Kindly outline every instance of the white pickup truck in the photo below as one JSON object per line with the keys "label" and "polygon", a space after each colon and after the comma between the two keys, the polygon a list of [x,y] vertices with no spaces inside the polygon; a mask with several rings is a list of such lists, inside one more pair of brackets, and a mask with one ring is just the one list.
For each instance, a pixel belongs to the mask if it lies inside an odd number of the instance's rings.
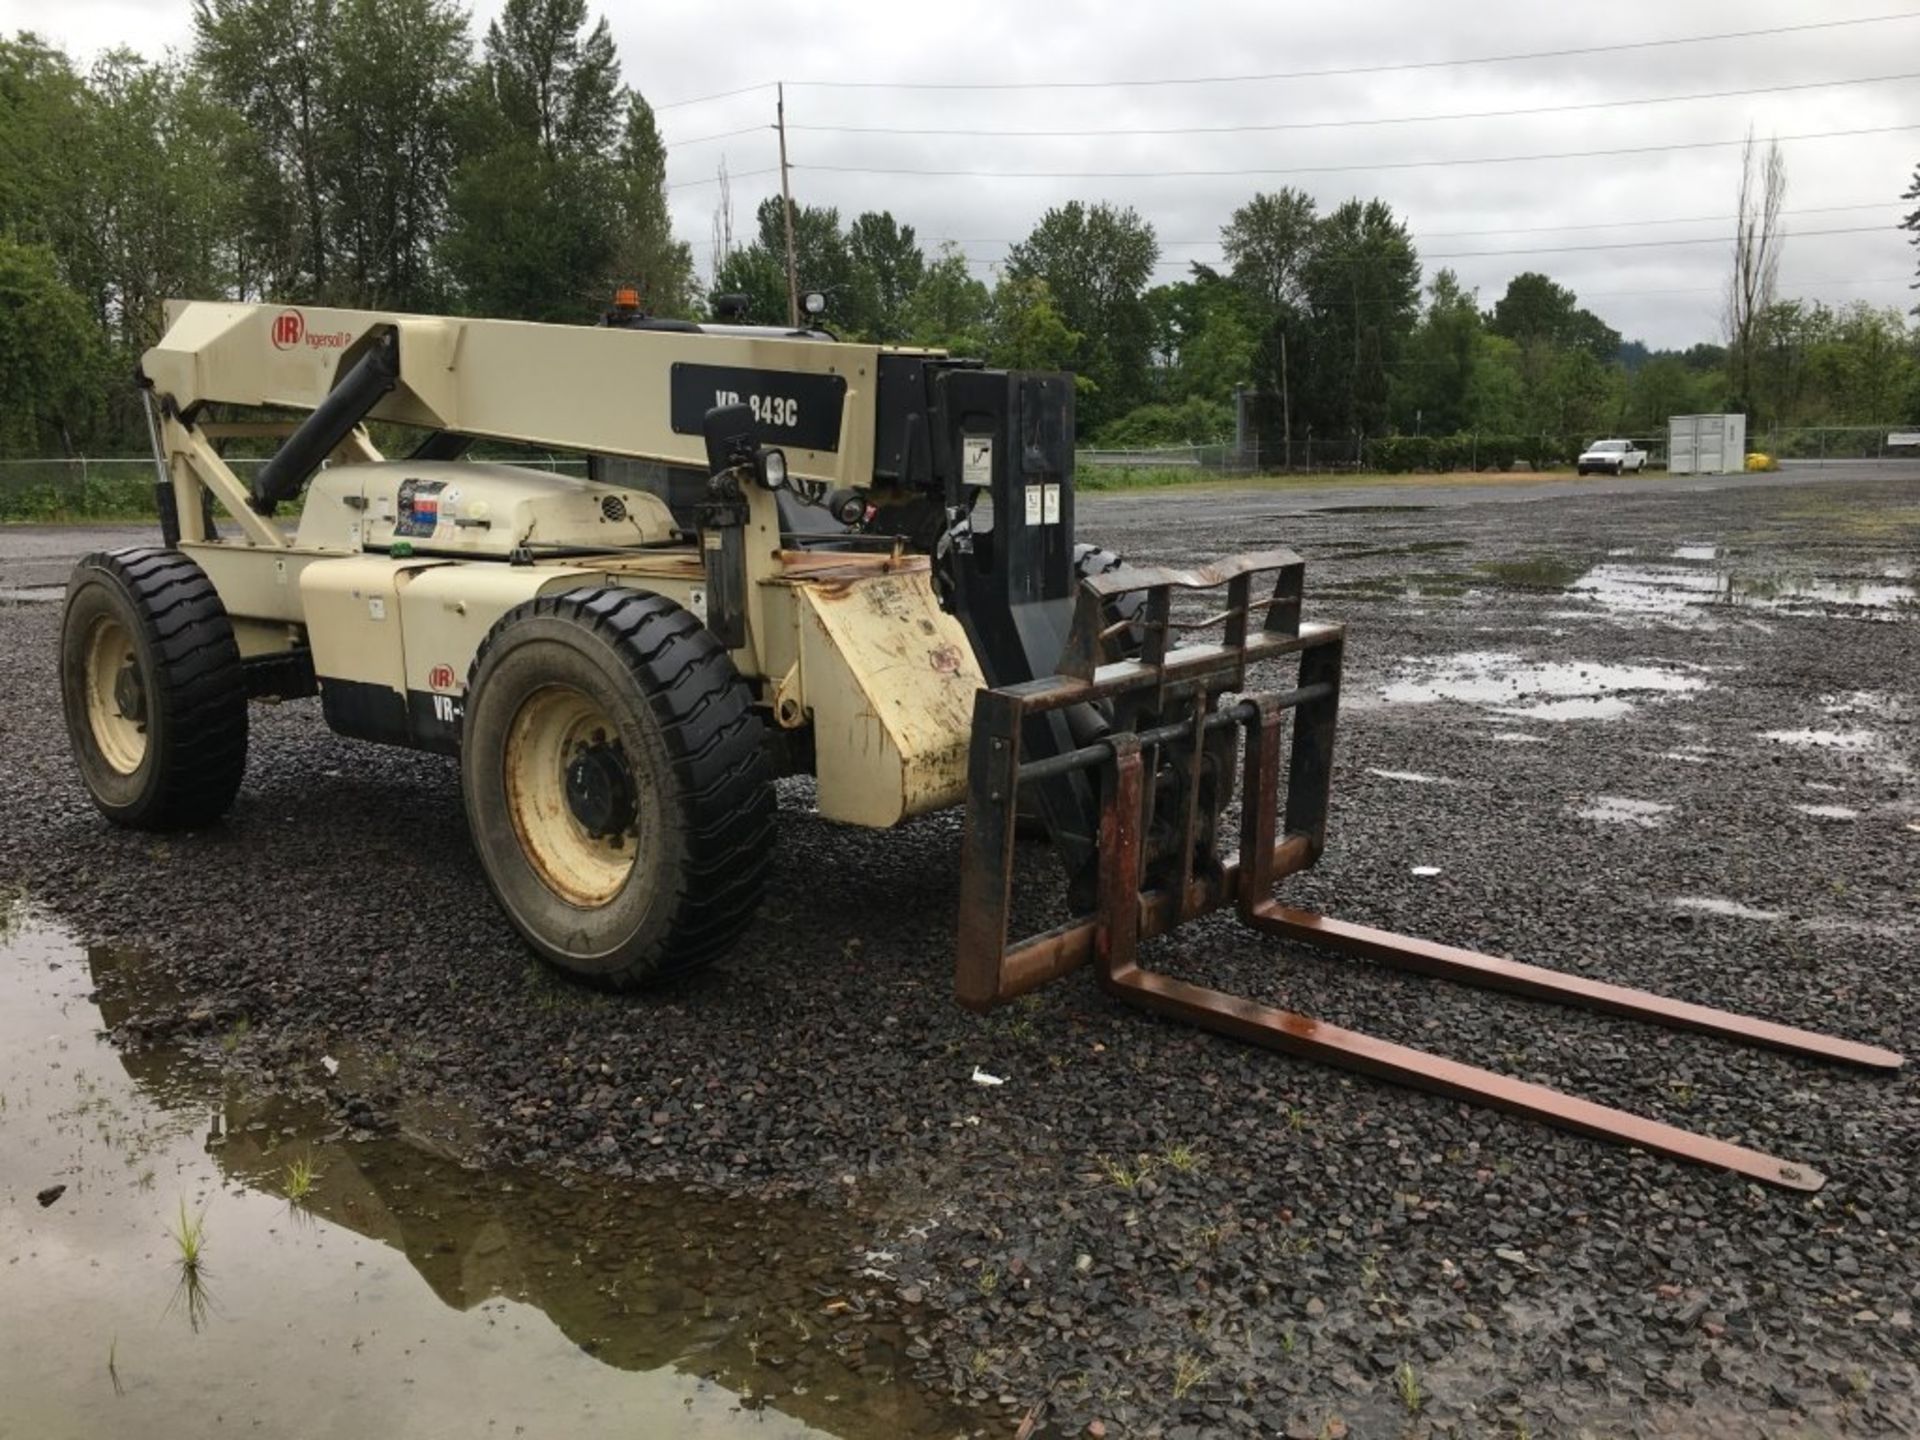
{"label": "white pickup truck", "polygon": [[1647,462],[1647,452],[1628,439],[1602,439],[1594,442],[1579,455],[1576,464],[1578,475],[1585,476],[1592,473],[1610,473],[1616,475],[1643,470]]}

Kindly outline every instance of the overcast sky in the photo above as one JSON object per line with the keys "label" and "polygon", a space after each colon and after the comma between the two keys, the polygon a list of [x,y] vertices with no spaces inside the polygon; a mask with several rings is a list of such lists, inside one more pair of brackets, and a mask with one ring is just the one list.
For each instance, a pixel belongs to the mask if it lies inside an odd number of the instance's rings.
{"label": "overcast sky", "polygon": [[[772,123],[771,87],[689,105],[676,102],[785,78],[796,199],[853,213],[888,208],[928,246],[955,238],[983,276],[1048,206],[1079,196],[1135,206],[1161,238],[1163,280],[1183,276],[1188,260],[1217,260],[1220,223],[1255,191],[1296,184],[1328,207],[1354,195],[1388,200],[1413,229],[1427,274],[1446,264],[1490,306],[1518,270],[1547,271],[1625,335],[1661,347],[1717,337],[1740,152],[1729,146],[1502,163],[1410,167],[1409,162],[1629,149],[1772,135],[1914,127],[1891,133],[1786,141],[1791,232],[1781,271],[1782,294],[1909,307],[1915,254],[1894,226],[1920,151],[1920,11],[1893,0],[1695,0],[1689,4],[1546,5],[1499,0],[1444,7],[1404,0],[1370,4],[1185,3],[1132,7],[1082,0],[958,6],[734,0],[726,5],[607,5],[627,79],[660,108],[676,227],[706,267],[721,159],[732,173],[737,233],[751,232],[754,204],[778,187],[773,131],[707,138]],[[191,41],[187,0],[0,0],[0,30],[37,29],[83,60],[116,43],[153,55]],[[1168,80],[1452,61],[1900,14],[1913,18],[1796,33],[1528,60],[1237,82],[1036,89],[857,88],[820,82],[946,85]],[[1302,125],[1319,127],[1186,135],[988,136],[961,132],[1162,130],[1179,127]],[[826,171],[826,165],[894,172],[1186,172],[1153,177],[1043,178]],[[1766,93],[1544,113],[1550,107],[1731,91]],[[1346,122],[1519,110],[1532,114],[1387,124]],[[476,37],[499,4],[474,5]]]}

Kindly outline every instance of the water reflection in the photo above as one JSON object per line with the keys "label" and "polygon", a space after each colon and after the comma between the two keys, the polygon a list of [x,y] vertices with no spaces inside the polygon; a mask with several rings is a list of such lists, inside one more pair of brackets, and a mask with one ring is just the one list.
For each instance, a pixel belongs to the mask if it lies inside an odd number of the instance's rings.
{"label": "water reflection", "polygon": [[234,1085],[167,1048],[117,1050],[100,1032],[140,1033],[142,1016],[168,1007],[136,953],[80,950],[56,930],[30,920],[9,937],[0,923],[0,1091],[7,1103],[0,1179],[15,1198],[58,1180],[69,1188],[55,1205],[0,1209],[0,1247],[13,1261],[8,1290],[35,1300],[13,1310],[0,1349],[0,1393],[21,1433],[204,1435],[212,1426],[282,1432],[462,1435],[583,1425],[635,1434],[886,1437],[963,1435],[969,1422],[912,1384],[886,1281],[852,1282],[847,1261],[866,1249],[858,1220],[798,1203],[745,1202],[675,1190],[473,1169],[399,1135],[354,1143],[322,1108]]}

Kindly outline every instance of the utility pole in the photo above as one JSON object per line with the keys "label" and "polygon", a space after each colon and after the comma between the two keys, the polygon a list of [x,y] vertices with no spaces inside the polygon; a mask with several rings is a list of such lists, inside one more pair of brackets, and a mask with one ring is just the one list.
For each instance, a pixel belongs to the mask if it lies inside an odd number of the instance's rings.
{"label": "utility pole", "polygon": [[777,85],[777,122],[783,202],[789,322],[791,328],[798,329],[800,318],[792,200],[790,188],[784,116],[784,82]]}
{"label": "utility pole", "polygon": [[1280,336],[1281,354],[1281,388],[1283,428],[1284,466],[1287,471],[1292,471],[1290,405],[1286,330],[1283,323]]}

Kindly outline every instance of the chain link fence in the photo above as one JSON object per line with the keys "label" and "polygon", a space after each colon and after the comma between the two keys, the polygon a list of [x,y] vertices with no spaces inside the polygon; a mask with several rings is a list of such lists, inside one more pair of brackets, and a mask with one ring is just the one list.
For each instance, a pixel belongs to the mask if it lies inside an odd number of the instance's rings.
{"label": "chain link fence", "polygon": [[[157,517],[155,463],[149,456],[138,457],[30,459],[0,460],[0,522],[135,519]],[[511,463],[555,473],[586,475],[586,460],[575,455],[513,455]],[[226,458],[227,464],[241,481],[248,482],[266,458]],[[472,459],[504,458],[475,454]]]}
{"label": "chain link fence", "polygon": [[[1538,471],[1567,468],[1593,436],[1521,436],[1471,433],[1451,436],[1299,436],[1279,447],[1241,446],[1231,442],[1151,448],[1079,450],[1075,457],[1087,489],[1101,489],[1145,481],[1215,478],[1268,474]],[[145,456],[0,460],[0,522],[143,518],[156,515],[153,460]],[[1791,467],[1820,467],[1920,460],[1920,424],[1913,425],[1777,427],[1749,437],[1749,447]],[[556,473],[586,474],[586,460],[577,456],[522,453],[498,458]],[[1668,437],[1665,433],[1629,437],[1648,452],[1648,470],[1662,470],[1666,466]],[[244,482],[265,462],[263,458],[229,458],[227,463]]]}
{"label": "chain link fence", "polygon": [[[1299,436],[1280,446],[1237,445],[1232,442],[1120,450],[1086,449],[1077,452],[1078,467],[1093,474],[1092,487],[1123,480],[1129,472],[1186,471],[1218,476],[1292,473],[1545,471],[1572,468],[1582,450],[1599,438],[1626,438],[1647,452],[1647,470],[1662,471],[1668,463],[1669,433],[1663,429],[1656,433],[1522,435],[1475,432],[1438,436]],[[1871,462],[1920,461],[1920,424],[1776,427],[1748,436],[1748,449],[1792,466],[1822,466]]]}

